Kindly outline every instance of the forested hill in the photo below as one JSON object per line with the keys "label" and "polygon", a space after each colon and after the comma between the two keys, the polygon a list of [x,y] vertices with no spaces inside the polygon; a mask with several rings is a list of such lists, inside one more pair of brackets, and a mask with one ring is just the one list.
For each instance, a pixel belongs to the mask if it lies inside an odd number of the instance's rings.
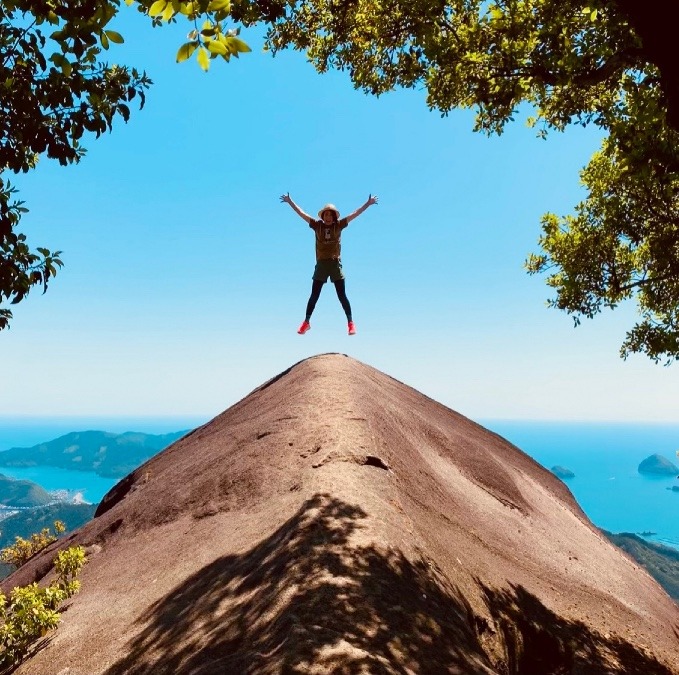
{"label": "forested hill", "polygon": [[121,434],[99,431],[72,432],[49,442],[39,444],[29,448],[13,448],[0,453],[0,466],[12,467],[47,466],[85,471],[92,471],[103,477],[118,478],[124,477],[150,458],[187,433],[186,430],[167,434],[155,435],[136,432],[128,432]]}
{"label": "forested hill", "polygon": [[606,535],[611,541],[630,555],[650,573],[663,587],[674,600],[679,603],[679,551],[658,543],[645,541],[635,534],[629,533],[614,534],[604,531]]}
{"label": "forested hill", "polygon": [[0,505],[11,508],[13,507],[26,508],[40,506],[47,504],[54,501],[54,497],[44,490],[41,486],[29,481],[23,480],[16,480],[0,474]]}

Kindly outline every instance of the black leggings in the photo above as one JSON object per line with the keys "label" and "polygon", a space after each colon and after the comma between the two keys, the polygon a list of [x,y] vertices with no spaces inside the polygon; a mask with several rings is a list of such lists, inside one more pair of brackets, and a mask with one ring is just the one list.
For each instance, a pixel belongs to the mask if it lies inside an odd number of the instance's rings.
{"label": "black leggings", "polygon": [[[306,315],[306,320],[309,321],[314,310],[324,284],[324,281],[320,281],[313,279],[311,293],[307,304]],[[344,310],[348,321],[352,321],[352,313],[350,304],[346,294],[344,278],[333,282],[334,283],[338,298]]]}

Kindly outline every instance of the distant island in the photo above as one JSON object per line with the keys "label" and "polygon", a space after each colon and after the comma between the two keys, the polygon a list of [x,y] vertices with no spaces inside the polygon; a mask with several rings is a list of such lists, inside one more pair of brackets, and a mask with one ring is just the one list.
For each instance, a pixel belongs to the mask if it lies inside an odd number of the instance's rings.
{"label": "distant island", "polygon": [[106,478],[122,478],[189,431],[185,430],[168,434],[156,435],[134,432],[119,434],[101,431],[86,431],[69,433],[54,440],[26,448],[15,447],[0,453],[0,467],[24,467],[45,466],[91,472]]}
{"label": "distant island", "polygon": [[551,472],[561,479],[570,479],[575,477],[575,474],[569,469],[559,465],[557,465],[551,468]]}
{"label": "distant island", "polygon": [[19,508],[23,509],[46,505],[55,501],[55,497],[45,490],[39,485],[30,481],[24,480],[17,480],[0,474],[0,507],[9,508]]}
{"label": "distant island", "polygon": [[642,474],[657,476],[670,476],[679,474],[679,467],[678,467],[665,457],[659,454],[653,454],[642,461],[638,467],[638,472]]}
{"label": "distant island", "polygon": [[[0,467],[54,467],[96,473],[101,477],[118,479],[126,476],[146,461],[188,432],[182,431],[160,435],[130,432],[119,434],[100,431],[71,432],[48,442],[25,448],[16,447],[0,452]],[[68,532],[78,528],[93,518],[97,505],[78,503],[65,492],[48,492],[39,485],[27,480],[19,480],[2,475],[0,470],[0,549],[12,544],[17,536],[28,538],[32,534],[52,525],[56,519],[64,522]],[[0,563],[0,580],[13,571],[11,566]]]}

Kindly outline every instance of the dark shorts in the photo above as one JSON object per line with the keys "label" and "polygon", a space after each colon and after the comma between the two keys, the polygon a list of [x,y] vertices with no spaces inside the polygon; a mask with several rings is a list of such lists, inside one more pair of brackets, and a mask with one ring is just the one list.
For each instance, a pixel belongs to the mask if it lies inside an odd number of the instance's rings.
{"label": "dark shorts", "polygon": [[341,260],[336,259],[317,260],[312,279],[316,281],[326,282],[328,278],[333,282],[341,280],[345,278],[342,269]]}

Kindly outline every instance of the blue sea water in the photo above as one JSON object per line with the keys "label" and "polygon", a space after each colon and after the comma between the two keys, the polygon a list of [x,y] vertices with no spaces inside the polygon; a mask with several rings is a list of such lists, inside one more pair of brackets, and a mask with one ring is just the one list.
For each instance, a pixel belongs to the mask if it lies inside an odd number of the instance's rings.
{"label": "blue sea water", "polygon": [[118,479],[103,478],[92,472],[78,471],[49,467],[0,467],[0,474],[19,480],[28,480],[41,486],[48,492],[67,492],[69,497],[91,504],[99,503],[107,492],[117,483]]}
{"label": "blue sea water", "polygon": [[[556,465],[564,466],[576,474],[565,482],[582,508],[595,525],[612,532],[655,533],[644,538],[679,549],[679,493],[670,489],[679,483],[676,477],[650,478],[637,473],[638,464],[651,454],[660,454],[679,466],[675,453],[679,446],[679,424],[644,424],[479,420],[482,425],[504,437],[548,469]],[[56,438],[69,432],[94,429],[113,432],[138,431],[148,433],[166,433],[193,428],[208,421],[197,417],[153,418],[73,418],[41,419],[0,417],[0,451],[15,447],[27,447]],[[0,467],[0,473],[17,478],[32,480],[50,491],[65,490],[82,494],[85,501],[97,504],[117,481],[100,477],[93,473],[41,467],[14,469]]]}
{"label": "blue sea water", "polygon": [[675,476],[660,478],[649,477],[638,472],[638,465],[651,454],[659,454],[679,466],[676,452],[679,447],[679,424],[586,423],[505,421],[486,421],[483,425],[507,439],[548,469],[560,465],[571,470],[576,476],[564,481],[590,520],[599,527],[614,533],[627,532],[639,534],[649,532],[656,533],[643,538],[679,549],[679,492],[671,490],[673,486],[679,487],[679,479]]}
{"label": "blue sea water", "polygon": [[[191,429],[204,423],[208,419],[192,417],[152,418],[147,417],[129,418],[82,417],[78,418],[41,418],[19,417],[12,418],[0,416],[0,451],[16,447],[29,447],[52,440],[71,432],[77,431],[96,430],[120,433],[131,431],[153,434],[162,434]],[[96,473],[48,467],[28,467],[24,468],[0,467],[0,473],[13,478],[29,480],[40,485],[49,492],[65,490],[74,496],[78,495],[88,503],[98,503],[119,480],[100,477]]]}

